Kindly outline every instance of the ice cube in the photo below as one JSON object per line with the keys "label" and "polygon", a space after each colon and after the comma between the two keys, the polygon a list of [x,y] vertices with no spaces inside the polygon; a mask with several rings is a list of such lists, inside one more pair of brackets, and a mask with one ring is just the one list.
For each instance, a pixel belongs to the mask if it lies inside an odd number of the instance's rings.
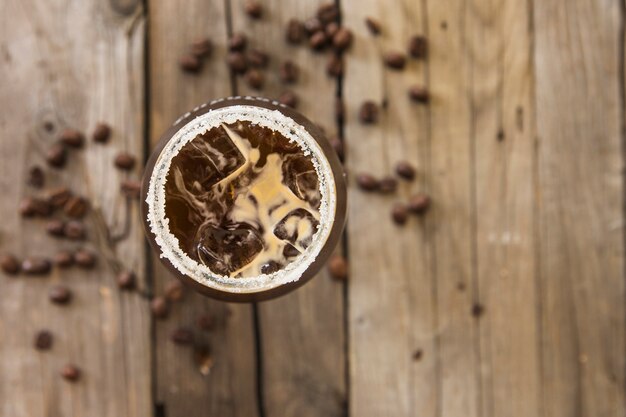
{"label": "ice cube", "polygon": [[232,272],[242,268],[253,260],[263,249],[263,240],[256,230],[249,228],[244,225],[238,225],[232,229],[218,227],[207,225],[199,234],[196,248],[198,257],[201,262],[206,265],[214,272],[224,275],[228,275]]}
{"label": "ice cube", "polygon": [[310,158],[297,154],[285,155],[282,168],[283,172],[284,183],[290,188],[293,193],[301,199],[308,202],[314,208],[318,210],[321,198],[319,190],[319,180],[313,164]]}
{"label": "ice cube", "polygon": [[317,229],[319,222],[315,219],[311,213],[304,209],[297,209],[288,213],[274,228],[274,235],[280,239],[288,242],[297,248],[301,249],[305,249],[311,244],[313,236]]}

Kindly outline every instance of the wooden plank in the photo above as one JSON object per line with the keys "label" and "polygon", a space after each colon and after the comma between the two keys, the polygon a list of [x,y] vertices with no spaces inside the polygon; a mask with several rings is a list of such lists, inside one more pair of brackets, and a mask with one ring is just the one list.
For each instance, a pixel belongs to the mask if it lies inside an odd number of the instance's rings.
{"label": "wooden plank", "polygon": [[[182,303],[174,305],[168,320],[158,322],[156,332],[156,376],[157,402],[168,417],[209,415],[224,416],[255,416],[257,412],[255,377],[255,346],[251,307],[247,305],[234,305],[210,300],[188,289]],[[150,21],[150,77],[151,83],[150,124],[152,143],[156,143],[160,134],[180,115],[199,104],[232,93],[226,62],[227,17],[223,2],[206,2],[190,0],[184,2],[151,1],[149,5]],[[195,329],[197,338],[210,345],[213,353],[214,365],[209,375],[203,376],[194,363],[190,349],[174,345],[169,339],[171,332],[179,326]],[[178,64],[179,57],[187,51],[189,43],[200,37],[209,37],[215,45],[212,56],[205,62],[201,73],[194,75],[183,73]],[[155,258],[155,292],[161,295],[165,284],[173,279]],[[203,313],[209,313],[218,324],[215,331],[207,333],[199,331],[195,325],[197,317]]]}
{"label": "wooden plank", "polygon": [[[267,416],[343,416],[346,401],[345,366],[346,361],[343,295],[343,284],[331,280],[325,270],[303,287],[281,298],[259,304],[258,309],[263,372],[261,376],[262,393]],[[263,1],[264,15],[260,20],[251,20],[245,13],[246,0],[231,0],[233,31],[245,33],[249,39],[248,48],[258,48],[270,53],[269,69],[263,71],[266,78],[265,87],[260,91],[253,90],[239,77],[236,88],[240,94],[277,97],[287,88],[292,89],[299,97],[298,110],[332,134],[336,132],[333,108],[335,100],[336,80],[329,78],[325,71],[328,54],[316,54],[306,46],[291,46],[286,43],[284,29],[291,18],[306,19],[314,15],[322,0],[285,2],[278,0]],[[288,58],[299,66],[299,80],[295,85],[286,87],[279,78],[279,65]]]}
{"label": "wooden plank", "polygon": [[[138,274],[140,290],[145,289],[143,234],[139,220],[137,202],[127,202],[119,190],[120,181],[126,176],[138,178],[139,168],[125,175],[113,168],[113,156],[122,149],[140,157],[143,153],[143,52],[145,19],[140,1],[127,2],[123,9],[113,2],[55,0],[51,1],[4,1],[0,6],[1,16],[10,16],[0,28],[3,86],[0,90],[0,123],[2,127],[0,175],[0,212],[5,220],[0,227],[1,251],[12,251],[21,256],[35,255],[52,257],[59,248],[75,248],[81,245],[53,240],[44,233],[45,220],[22,220],[17,213],[17,202],[23,196],[37,193],[25,185],[26,170],[34,163],[45,167],[44,154],[65,126],[91,133],[97,122],[105,121],[113,127],[113,135],[108,145],[100,145],[88,140],[83,150],[72,151],[65,169],[48,171],[46,187],[65,185],[91,199],[93,207],[86,220],[90,242],[85,245],[99,252],[98,266],[89,272],[75,268],[65,271],[54,270],[50,278],[0,277],[3,301],[0,305],[0,370],[3,376],[0,381],[0,416],[146,416],[152,413],[150,385],[150,322],[147,303],[140,292],[120,293],[113,278],[119,267],[131,268]],[[47,293],[52,284],[68,285],[75,295],[67,307],[54,306],[48,300]],[[96,225],[99,211],[111,232],[117,234],[126,229],[128,236],[115,247],[96,239],[104,229]],[[55,338],[51,351],[39,352],[32,348],[34,333],[43,328],[50,329]],[[76,364],[82,371],[82,378],[74,384],[61,380],[60,368],[69,362]]]}
{"label": "wooden plank", "polygon": [[625,324],[623,173],[623,83],[621,42],[623,22],[622,6],[616,2],[571,1],[566,5],[559,1],[534,1],[535,52],[538,147],[539,270],[541,281],[541,342],[543,370],[542,397],[546,416],[625,416]]}
{"label": "wooden plank", "polygon": [[[343,84],[348,116],[346,124],[347,162],[350,175],[348,236],[350,263],[349,307],[350,339],[350,412],[352,416],[409,415],[436,416],[438,411],[438,377],[436,303],[434,299],[433,246],[428,242],[433,232],[429,217],[424,220],[412,218],[403,228],[394,224],[389,214],[395,201],[405,200],[412,194],[430,188],[429,115],[427,108],[411,103],[406,94],[411,85],[425,83],[426,75],[424,64],[410,59],[404,71],[394,71],[383,67],[382,54],[394,50],[404,52],[410,36],[424,32],[421,2],[403,1],[392,7],[378,1],[343,1],[344,23],[355,31],[355,42],[348,56],[348,73]],[[367,195],[355,187],[354,175],[363,170],[377,176],[392,175],[398,160],[408,160],[418,168],[418,180],[412,183],[402,182],[394,195]],[[375,125],[361,125],[357,117],[360,105],[366,100],[372,100],[379,104],[387,103]],[[363,23],[367,16],[377,18],[382,26],[381,38],[372,38]],[[416,350],[422,351],[421,361],[413,358]]]}

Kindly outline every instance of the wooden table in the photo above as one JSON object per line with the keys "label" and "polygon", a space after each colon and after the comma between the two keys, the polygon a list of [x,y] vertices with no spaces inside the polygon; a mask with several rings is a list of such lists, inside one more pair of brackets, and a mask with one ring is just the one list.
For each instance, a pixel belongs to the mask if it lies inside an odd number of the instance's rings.
{"label": "wooden table", "polygon": [[[244,12],[245,0],[185,1],[91,0],[4,0],[0,2],[0,134],[0,249],[22,255],[52,255],[58,246],[42,232],[43,220],[22,220],[16,209],[21,197],[35,193],[24,181],[29,166],[44,163],[44,152],[65,126],[90,133],[99,120],[112,124],[113,136],[106,146],[88,142],[84,150],[71,153],[67,168],[49,173],[46,187],[67,184],[93,201],[88,230],[102,258],[94,271],[54,271],[49,278],[0,277],[0,416],[38,416],[211,416],[280,417],[284,416],[615,417],[626,415],[626,309],[624,269],[624,7],[618,0],[340,0],[342,23],[354,31],[355,42],[346,56],[346,76],[337,80],[324,74],[328,54],[313,54],[306,48],[286,45],[283,31],[288,19],[313,16],[320,0],[264,0],[265,16],[252,22]],[[136,201],[128,201],[118,192],[121,179],[140,177],[140,168],[126,174],[112,168],[112,157],[122,150],[144,157],[161,134],[179,115],[206,100],[236,94],[258,94],[229,73],[224,61],[228,34],[245,31],[252,45],[272,55],[263,95],[275,97],[284,89],[277,75],[281,60],[296,60],[302,73],[293,89],[300,97],[299,110],[345,141],[348,178],[361,171],[387,176],[401,158],[419,167],[415,182],[402,182],[397,193],[386,196],[364,194],[349,182],[349,218],[343,249],[351,262],[349,283],[333,282],[326,272],[289,296],[257,305],[228,305],[186,291],[184,302],[174,305],[168,320],[154,321],[149,312],[149,296],[162,293],[171,278],[146,249]],[[390,50],[404,51],[410,35],[423,34],[430,40],[427,61],[410,60],[403,72],[386,69],[380,56]],[[434,199],[431,211],[399,228],[390,221],[390,206],[420,190]],[[198,35],[212,37],[216,49],[198,76],[181,73],[177,60]],[[180,325],[193,328],[199,343],[210,346],[214,363],[208,376],[200,372],[190,348],[172,344],[169,334]],[[113,279],[117,268],[134,269],[141,280],[137,292],[120,292]],[[47,290],[55,283],[66,283],[76,294],[70,307],[49,304]],[[377,125],[361,125],[356,114],[365,99],[383,105]],[[55,334],[53,349],[43,353],[32,348],[33,334],[44,327]],[[406,89],[415,84],[427,86],[432,96],[429,106],[409,102]],[[61,380],[58,371],[68,361],[82,368],[82,379],[74,384]],[[200,313],[210,313],[217,324],[212,332],[199,331],[194,323]],[[380,37],[371,36],[363,22],[366,16],[376,17],[383,27]],[[346,123],[337,123],[333,110],[337,96],[345,101]],[[122,240],[107,239],[107,230]]]}

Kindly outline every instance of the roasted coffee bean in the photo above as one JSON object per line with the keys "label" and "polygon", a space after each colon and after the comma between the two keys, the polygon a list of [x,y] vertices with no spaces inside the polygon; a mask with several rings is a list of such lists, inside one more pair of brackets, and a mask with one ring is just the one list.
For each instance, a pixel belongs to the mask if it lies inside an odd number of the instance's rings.
{"label": "roasted coffee bean", "polygon": [[430,97],[427,89],[421,86],[412,86],[409,90],[409,96],[413,101],[424,104],[429,102]]}
{"label": "roasted coffee bean", "polygon": [[381,27],[380,23],[376,20],[370,17],[366,17],[365,22],[366,25],[371,34],[376,36],[380,34],[381,32]]}
{"label": "roasted coffee bean", "polygon": [[335,103],[334,109],[336,120],[340,122],[344,121],[345,117],[345,106],[343,100],[340,98],[336,98]]}
{"label": "roasted coffee bean", "polygon": [[394,222],[399,225],[405,224],[408,218],[408,212],[407,208],[404,204],[400,203],[396,203],[392,208],[391,214]]}
{"label": "roasted coffee bean", "polygon": [[327,63],[326,71],[328,75],[332,77],[339,77],[343,75],[344,71],[344,62],[341,56],[332,53]]}
{"label": "roasted coffee bean", "polygon": [[247,61],[250,66],[257,68],[263,68],[267,67],[269,60],[268,54],[258,49],[250,49],[247,54]]}
{"label": "roasted coffee bean", "polygon": [[336,50],[341,51],[347,49],[351,45],[353,38],[353,34],[349,29],[342,27],[335,34],[332,39],[333,46]]}
{"label": "roasted coffee bean", "polygon": [[65,268],[69,267],[74,264],[74,257],[72,253],[64,250],[64,251],[57,252],[57,253],[54,257],[54,263],[57,267],[61,268]]}
{"label": "roasted coffee bean", "polygon": [[48,350],[52,347],[53,341],[53,337],[51,332],[47,330],[41,330],[35,334],[34,341],[34,345],[35,349],[40,350]]}
{"label": "roasted coffee bean", "polygon": [[171,341],[179,345],[189,345],[193,343],[194,337],[193,333],[190,329],[183,327],[179,327],[172,332],[170,336]]}
{"label": "roasted coffee bean", "polygon": [[407,161],[399,161],[396,165],[396,171],[397,175],[407,180],[413,180],[415,176],[416,172],[416,171],[412,164]]}
{"label": "roasted coffee bean", "polygon": [[480,318],[484,313],[485,309],[483,308],[485,307],[480,304],[474,304],[472,307],[471,312],[472,316],[476,318]]}
{"label": "roasted coffee bean", "polygon": [[205,331],[210,331],[214,330],[216,326],[215,319],[213,316],[207,313],[206,313],[199,315],[196,320],[197,326],[201,329]]}
{"label": "roasted coffee bean", "polygon": [[298,44],[302,42],[306,35],[305,28],[302,22],[296,19],[291,19],[287,24],[287,28],[285,34],[285,38],[288,43],[294,44]]}
{"label": "roasted coffee bean", "polygon": [[46,153],[46,160],[50,166],[57,168],[61,168],[61,167],[65,166],[66,161],[67,157],[67,153],[66,149],[63,144],[59,143],[55,143],[50,147]]}
{"label": "roasted coffee bean", "polygon": [[399,52],[392,51],[385,54],[384,59],[385,64],[390,68],[399,70],[405,68],[406,60],[405,55]]}
{"label": "roasted coffee bean", "polygon": [[164,295],[166,299],[172,302],[176,302],[181,300],[183,298],[184,290],[183,284],[178,280],[172,280],[167,283],[164,288]]}
{"label": "roasted coffee bean", "polygon": [[264,83],[264,78],[263,74],[259,71],[255,69],[249,69],[245,74],[244,78],[249,87],[258,90],[262,88]]}
{"label": "roasted coffee bean", "polygon": [[366,173],[361,173],[356,176],[356,180],[358,187],[364,191],[373,191],[378,189],[379,185],[379,181],[375,177],[370,174]]}
{"label": "roasted coffee bean", "polygon": [[76,240],[78,241],[86,239],[86,229],[83,223],[79,221],[73,220],[65,223],[63,231],[63,235],[67,238],[71,240]]}
{"label": "roasted coffee bean", "polygon": [[60,373],[63,378],[68,381],[73,382],[74,382],[80,379],[81,372],[79,368],[76,366],[72,364],[67,364],[61,369]]}
{"label": "roasted coffee bean", "polygon": [[136,158],[132,155],[126,152],[121,152],[116,155],[114,162],[115,166],[123,170],[131,170],[135,166]]}
{"label": "roasted coffee bean", "polygon": [[111,128],[108,124],[100,122],[95,127],[92,137],[93,141],[99,143],[105,143],[109,140],[111,133]]}
{"label": "roasted coffee bean", "polygon": [[190,53],[198,58],[205,58],[211,55],[213,48],[213,44],[211,40],[207,38],[198,38],[190,44]]}
{"label": "roasted coffee bean", "polygon": [[288,60],[280,64],[280,76],[281,80],[285,83],[294,83],[297,81],[299,74],[299,69],[297,65],[292,61]]}
{"label": "roasted coffee bean", "polygon": [[31,186],[35,188],[42,188],[45,182],[45,176],[44,172],[40,166],[34,166],[29,169],[27,183]]}
{"label": "roasted coffee bean", "polygon": [[342,141],[336,136],[332,136],[328,139],[331,145],[337,154],[340,160],[343,160],[344,156],[344,150]]}
{"label": "roasted coffee bean", "polygon": [[75,129],[69,128],[64,130],[61,134],[59,138],[61,142],[65,145],[69,147],[76,148],[82,148],[85,139],[83,134]]}
{"label": "roasted coffee bean", "polygon": [[87,212],[89,208],[89,203],[85,198],[77,196],[73,196],[68,199],[68,201],[64,204],[63,209],[64,213],[69,217],[78,219],[84,217]]}
{"label": "roasted coffee bean", "polygon": [[230,51],[237,51],[241,52],[242,51],[246,48],[247,42],[247,38],[244,34],[240,33],[237,33],[232,35],[228,42],[228,46]]}
{"label": "roasted coffee bean", "polygon": [[21,269],[25,274],[30,275],[44,275],[49,273],[51,269],[51,262],[47,259],[39,257],[26,257],[22,262]]}
{"label": "roasted coffee bean", "polygon": [[318,8],[316,16],[323,24],[327,24],[333,22],[337,20],[339,16],[339,11],[334,3],[325,3]]}
{"label": "roasted coffee bean", "polygon": [[51,287],[48,294],[50,301],[56,304],[66,304],[70,302],[72,298],[72,294],[71,290],[67,287],[63,285],[56,285]]}
{"label": "roasted coffee bean", "polygon": [[182,70],[189,73],[196,73],[200,71],[201,67],[201,63],[200,59],[196,56],[192,54],[183,54],[179,60],[179,64]]}
{"label": "roasted coffee bean", "polygon": [[296,94],[292,91],[288,90],[280,94],[281,95],[277,98],[279,102],[284,105],[292,108],[296,108],[298,103],[298,98]]}
{"label": "roasted coffee bean", "polygon": [[395,191],[397,187],[397,181],[395,178],[391,177],[385,177],[380,180],[379,185],[379,191],[382,193],[391,193]]}
{"label": "roasted coffee bean", "polygon": [[240,74],[245,72],[248,66],[246,58],[243,53],[239,52],[230,52],[227,57],[227,63],[229,67],[234,73],[238,73]]}
{"label": "roasted coffee bean", "polygon": [[423,36],[413,36],[409,42],[409,46],[408,50],[410,55],[415,58],[422,59],[426,58],[428,50],[428,44],[427,39]]}
{"label": "roasted coffee bean", "polygon": [[54,219],[47,222],[46,227],[46,231],[50,236],[57,237],[62,237],[64,234],[65,222],[61,220],[57,219]]}
{"label": "roasted coffee bean", "polygon": [[122,181],[120,187],[122,194],[129,198],[137,199],[140,197],[141,187],[141,182],[137,180],[131,180],[127,179]]}
{"label": "roasted coffee bean", "polygon": [[150,306],[153,317],[161,319],[166,318],[169,312],[169,308],[166,299],[162,296],[157,296],[151,300]]}
{"label": "roasted coffee bean", "polygon": [[255,0],[248,0],[245,6],[245,11],[248,16],[254,19],[258,19],[262,17],[263,11],[262,5],[257,1]]}
{"label": "roasted coffee bean", "polygon": [[46,195],[46,200],[49,204],[55,208],[65,207],[64,206],[68,201],[72,195],[71,191],[66,187],[58,187],[48,191]]}
{"label": "roasted coffee bean", "polygon": [[331,274],[331,277],[337,280],[346,280],[348,277],[348,262],[343,256],[338,254],[334,254],[329,260],[327,265],[329,273]]}
{"label": "roasted coffee bean", "polygon": [[125,290],[130,290],[135,288],[136,284],[136,278],[135,274],[131,271],[122,271],[117,274],[116,280],[119,288]]}
{"label": "roasted coffee bean", "polygon": [[309,43],[310,47],[315,50],[322,50],[327,44],[328,39],[324,31],[321,30],[316,32],[310,37]]}
{"label": "roasted coffee bean", "polygon": [[377,122],[378,116],[378,105],[372,101],[366,101],[360,106],[359,117],[360,121],[364,124],[372,124]]}
{"label": "roasted coffee bean", "polygon": [[421,193],[411,196],[410,196],[407,206],[410,211],[417,214],[423,214],[429,209],[430,205],[430,198],[428,195]]}
{"label": "roasted coffee bean", "polygon": [[331,22],[325,26],[325,32],[328,39],[333,39],[334,35],[339,31],[340,26],[335,22]]}
{"label": "roasted coffee bean", "polygon": [[423,355],[423,353],[421,349],[416,349],[418,350],[415,350],[412,356],[412,358],[414,361],[418,361],[422,359]]}
{"label": "roasted coffee bean", "polygon": [[5,254],[0,255],[0,269],[5,273],[9,275],[13,275],[17,274],[20,270],[20,263],[18,259],[12,254],[5,253]]}
{"label": "roasted coffee bean", "polygon": [[84,249],[80,249],[75,252],[74,256],[74,260],[77,265],[82,268],[86,269],[90,269],[94,267],[97,259],[95,254],[92,251]]}
{"label": "roasted coffee bean", "polygon": [[315,33],[323,30],[323,26],[321,22],[318,18],[314,17],[307,19],[304,23],[304,28],[309,37],[311,36]]}
{"label": "roasted coffee bean", "polygon": [[26,197],[21,200],[19,207],[19,211],[22,216],[27,217],[32,217],[36,216],[41,217],[47,217],[53,212],[53,208],[49,202],[45,200],[37,198],[30,197]]}

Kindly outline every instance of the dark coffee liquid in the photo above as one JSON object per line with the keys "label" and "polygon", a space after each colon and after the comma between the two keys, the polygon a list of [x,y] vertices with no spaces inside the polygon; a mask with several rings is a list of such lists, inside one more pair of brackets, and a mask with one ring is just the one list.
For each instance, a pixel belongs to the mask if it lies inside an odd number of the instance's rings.
{"label": "dark coffee liquid", "polygon": [[320,201],[319,180],[312,161],[299,146],[274,130],[245,121],[232,124],[224,124],[197,136],[185,145],[173,159],[167,175],[165,209],[170,231],[178,240],[182,250],[196,261],[207,266],[217,274],[235,277],[247,277],[276,272],[292,261],[311,244],[318,226]]}

